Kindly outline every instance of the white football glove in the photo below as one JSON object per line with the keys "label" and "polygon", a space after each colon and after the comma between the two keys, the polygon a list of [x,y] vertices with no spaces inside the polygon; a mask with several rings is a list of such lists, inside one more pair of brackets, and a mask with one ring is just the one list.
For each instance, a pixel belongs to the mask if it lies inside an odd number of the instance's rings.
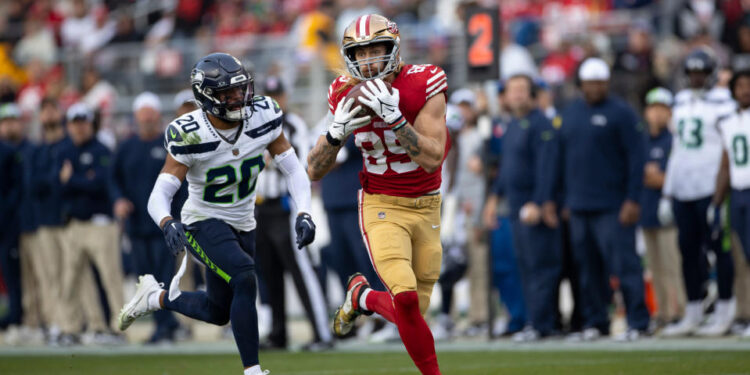
{"label": "white football glove", "polygon": [[375,112],[377,116],[381,118],[390,125],[394,125],[394,123],[403,117],[401,112],[398,107],[400,98],[398,89],[392,87],[392,93],[389,92],[383,81],[379,78],[366,82],[366,89],[364,86],[361,90],[366,97],[359,97],[359,101],[369,107]]}
{"label": "white football glove", "polygon": [[351,98],[347,100],[340,100],[334,113],[333,121],[328,128],[328,132],[332,138],[342,141],[347,137],[355,130],[366,125],[370,122],[370,116],[354,117],[363,109],[359,105],[353,108],[354,98]]}
{"label": "white football glove", "polygon": [[657,210],[657,216],[659,221],[662,226],[668,226],[673,224],[674,218],[671,199],[666,197],[662,197],[659,202]]}

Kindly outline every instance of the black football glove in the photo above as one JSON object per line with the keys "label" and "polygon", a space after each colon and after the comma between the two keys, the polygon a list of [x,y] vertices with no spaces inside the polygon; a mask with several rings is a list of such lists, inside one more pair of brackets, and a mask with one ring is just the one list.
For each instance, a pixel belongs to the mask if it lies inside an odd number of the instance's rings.
{"label": "black football glove", "polygon": [[316,226],[315,226],[310,215],[306,213],[302,213],[297,216],[295,225],[296,237],[296,242],[299,249],[313,242],[315,235]]}
{"label": "black football glove", "polygon": [[188,241],[186,235],[186,231],[191,228],[176,219],[171,219],[164,224],[163,231],[164,236],[168,247],[174,256],[178,256],[188,245]]}

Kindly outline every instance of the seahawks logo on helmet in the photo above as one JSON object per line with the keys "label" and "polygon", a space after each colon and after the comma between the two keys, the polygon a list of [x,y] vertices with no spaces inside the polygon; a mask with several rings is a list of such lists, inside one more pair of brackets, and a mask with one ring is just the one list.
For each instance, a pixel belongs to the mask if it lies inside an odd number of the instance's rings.
{"label": "seahawks logo on helmet", "polygon": [[202,84],[205,77],[205,74],[200,70],[195,70],[192,77],[191,78],[192,83],[195,84]]}

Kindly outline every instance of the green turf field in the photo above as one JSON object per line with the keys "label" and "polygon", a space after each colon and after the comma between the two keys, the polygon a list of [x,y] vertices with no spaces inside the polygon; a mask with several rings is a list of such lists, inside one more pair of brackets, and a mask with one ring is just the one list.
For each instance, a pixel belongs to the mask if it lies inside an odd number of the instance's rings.
{"label": "green turf field", "polygon": [[[575,374],[750,374],[750,353],[741,351],[716,352],[708,351],[633,351],[620,352],[608,351],[510,352],[486,351],[472,352],[439,352],[439,358],[443,374],[477,375],[492,374],[552,374],[556,375]],[[209,355],[133,355],[117,356],[95,355],[45,356],[0,356],[0,374],[48,375],[99,374],[124,375],[168,375],[241,374],[238,356],[225,354]],[[292,374],[307,374],[311,375],[340,374],[362,375],[369,374],[418,374],[406,353],[383,352],[379,353],[337,352],[320,354],[275,352],[262,354],[261,359],[265,368],[271,369],[271,375]]]}

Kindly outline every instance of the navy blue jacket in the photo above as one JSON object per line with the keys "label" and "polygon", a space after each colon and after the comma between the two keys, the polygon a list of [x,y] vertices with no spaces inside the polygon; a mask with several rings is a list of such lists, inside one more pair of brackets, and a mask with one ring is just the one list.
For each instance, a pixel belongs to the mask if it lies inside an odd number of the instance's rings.
{"label": "navy blue jacket", "polygon": [[[665,127],[660,134],[655,137],[647,136],[646,143],[646,155],[645,153],[646,162],[656,162],[663,173],[665,171],[672,145],[672,134]],[[641,195],[640,203],[641,205],[641,214],[640,225],[645,228],[653,228],[661,226],[657,214],[659,201],[662,195],[661,189],[653,189],[644,186]]]}
{"label": "navy blue jacket", "polygon": [[15,146],[15,157],[21,171],[21,192],[19,196],[20,200],[18,204],[18,209],[16,213],[17,229],[22,233],[33,232],[38,227],[35,211],[32,177],[34,176],[34,162],[38,146],[25,139]]}
{"label": "navy blue jacket", "polygon": [[[116,153],[112,173],[112,187],[113,201],[121,197],[129,200],[133,205],[133,210],[126,222],[126,229],[129,235],[136,236],[161,235],[161,231],[148,214],[147,203],[155,182],[164,164],[166,156],[162,136],[150,141],[143,141],[138,136],[134,136],[121,143]],[[187,196],[187,184],[183,183],[182,188],[173,196],[171,211],[173,217],[179,220],[179,214],[182,206]]]}
{"label": "navy blue jacket", "polygon": [[358,201],[358,191],[361,187],[359,180],[359,172],[363,166],[363,161],[361,153],[354,142],[354,137],[350,137],[347,141],[344,146],[348,152],[348,156],[345,162],[331,170],[321,181],[322,195],[323,202],[325,210],[350,209],[357,209]]}
{"label": "navy blue jacket", "polygon": [[6,234],[17,233],[17,227],[12,229],[12,225],[18,222],[14,218],[18,209],[19,197],[22,191],[22,171],[16,158],[16,154],[12,146],[4,142],[0,141],[0,228],[2,228],[0,239],[4,239]]}
{"label": "navy blue jacket", "polygon": [[555,199],[554,193],[555,185],[553,180],[554,176],[549,170],[558,152],[559,143],[557,139],[557,133],[548,119],[540,110],[534,109],[522,118],[513,118],[502,137],[500,168],[498,176],[492,190],[498,195],[504,195],[508,200],[511,211],[511,218],[517,218],[520,208],[525,204],[531,201],[540,204]]}
{"label": "navy blue jacket", "polygon": [[32,179],[35,212],[39,226],[59,226],[64,223],[63,218],[61,195],[61,184],[59,178],[59,170],[55,164],[59,158],[59,153],[62,145],[70,141],[65,138],[57,142],[50,144],[43,144],[38,147],[34,163],[34,173]]}
{"label": "navy blue jacket", "polygon": [[582,99],[575,100],[561,112],[562,119],[560,133],[561,150],[555,173],[563,179],[565,203],[573,211],[605,211],[620,208],[625,199],[638,202],[641,194],[644,162],[644,141],[643,126],[629,105],[622,100],[611,95],[603,101],[592,106]]}
{"label": "navy blue jacket", "polygon": [[112,203],[110,199],[110,170],[112,162],[112,156],[109,150],[95,138],[77,147],[71,140],[66,140],[60,147],[57,163],[55,163],[58,173],[62,167],[64,161],[69,160],[73,166],[73,173],[68,183],[62,184],[63,216],[67,219],[89,220],[95,214],[102,214],[112,217]]}

